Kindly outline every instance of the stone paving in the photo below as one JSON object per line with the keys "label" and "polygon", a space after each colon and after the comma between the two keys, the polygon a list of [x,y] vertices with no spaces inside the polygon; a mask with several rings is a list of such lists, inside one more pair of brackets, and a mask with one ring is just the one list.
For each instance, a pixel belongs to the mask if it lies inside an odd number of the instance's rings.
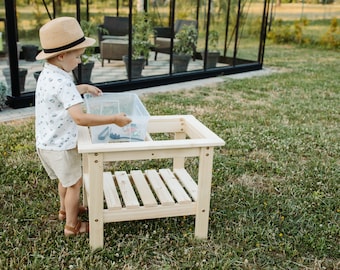
{"label": "stone paving", "polygon": [[[91,80],[94,83],[106,82],[108,81],[123,80],[127,79],[127,75],[125,65],[123,61],[111,60],[110,63],[106,60],[104,61],[104,65],[102,68],[100,58],[94,59],[95,65],[92,73]],[[144,76],[167,74],[169,73],[169,55],[165,54],[159,54],[157,61],[154,61],[154,55],[155,54],[151,53],[148,63],[145,67],[142,74]],[[43,66],[43,61],[36,61],[32,62],[20,59],[19,62],[19,68],[24,68],[28,71],[26,76],[25,87],[25,92],[35,91],[36,81],[33,75],[35,71],[40,71]],[[200,60],[191,61],[187,70],[197,70],[203,68],[203,62]],[[6,58],[0,58],[0,71],[8,67],[8,62]],[[0,81],[6,82],[6,79],[3,73],[4,72],[0,72]]]}
{"label": "stone paving", "polygon": [[[237,79],[249,76],[264,75],[271,71],[268,69],[261,69],[263,70],[238,74],[192,81],[181,83],[130,91],[139,95],[157,92],[164,92],[181,90],[195,88],[193,87],[205,86],[225,81],[228,78],[233,78]],[[124,64],[122,61],[115,61],[111,60],[109,64],[107,60],[104,61],[104,67],[101,66],[101,61],[97,60],[93,71],[91,79],[93,83],[126,79],[126,72]],[[149,59],[151,59],[143,71],[143,75],[148,75],[165,74],[169,72],[169,56],[164,54],[159,54],[157,61],[153,61],[153,55],[151,55]],[[25,84],[25,92],[34,91],[36,86],[36,81],[33,75],[34,72],[42,70],[43,62],[38,61],[32,62],[21,60],[19,62],[19,68],[26,68],[28,71]],[[0,112],[0,122],[6,122],[35,116],[34,115],[34,107],[30,107],[18,109],[6,108]],[[202,60],[190,61],[189,70],[200,69],[202,68]],[[0,59],[0,71],[9,66],[6,59]],[[0,81],[7,82],[2,71],[0,74]]]}

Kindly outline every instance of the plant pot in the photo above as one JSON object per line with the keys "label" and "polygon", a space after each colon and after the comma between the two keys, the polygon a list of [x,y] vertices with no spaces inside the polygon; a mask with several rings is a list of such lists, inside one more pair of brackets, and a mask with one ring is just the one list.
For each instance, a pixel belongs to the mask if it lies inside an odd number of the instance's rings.
{"label": "plant pot", "polygon": [[37,71],[33,73],[33,75],[36,81],[38,81],[38,79],[40,75],[41,71]]}
{"label": "plant pot", "polygon": [[188,65],[190,61],[191,57],[191,55],[178,54],[174,54],[173,57],[173,65],[174,69],[173,71],[174,73],[185,72],[187,71]]}
{"label": "plant pot", "polygon": [[[144,57],[142,57],[140,58],[131,60],[131,78],[138,78],[142,77],[142,70],[144,69],[145,63],[146,61]],[[127,75],[128,73],[128,69],[129,57],[125,55],[125,56],[122,57],[125,64]]]}
{"label": "plant pot", "polygon": [[[215,68],[218,62],[218,61],[220,54],[219,52],[209,52],[208,50],[206,62],[206,67],[207,69],[211,68]],[[201,55],[203,60],[204,60],[205,54],[204,50],[203,52],[202,50]]]}
{"label": "plant pot", "polygon": [[[27,69],[23,68],[19,68],[19,86],[20,92],[24,92],[25,88],[25,81],[27,73]],[[11,89],[11,80],[10,69],[8,68],[4,68],[3,70],[3,74],[6,79],[6,84],[7,82],[8,89]]]}
{"label": "plant pot", "polygon": [[23,45],[22,48],[25,60],[27,61],[31,61],[33,62],[37,60],[35,58],[38,52],[38,46],[34,45]]}
{"label": "plant pot", "polygon": [[6,85],[2,82],[0,80],[0,110],[1,112],[3,108],[5,108],[7,100],[7,89]]}
{"label": "plant pot", "polygon": [[81,81],[79,80],[78,75],[78,67],[75,68],[72,72],[75,79],[77,83],[91,83],[91,79],[92,71],[94,66],[94,62],[92,61],[91,61],[84,64],[82,64],[81,69]]}

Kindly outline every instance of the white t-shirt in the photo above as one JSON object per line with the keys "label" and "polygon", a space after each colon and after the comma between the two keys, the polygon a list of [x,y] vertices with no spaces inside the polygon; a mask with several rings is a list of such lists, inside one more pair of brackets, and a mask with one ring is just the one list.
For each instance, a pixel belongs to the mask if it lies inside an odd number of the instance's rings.
{"label": "white t-shirt", "polygon": [[38,80],[35,94],[36,134],[36,147],[41,149],[52,150],[66,150],[75,148],[77,143],[78,133],[76,124],[68,113],[67,109],[72,106],[84,102],[74,83],[70,74],[55,66],[46,62]]}

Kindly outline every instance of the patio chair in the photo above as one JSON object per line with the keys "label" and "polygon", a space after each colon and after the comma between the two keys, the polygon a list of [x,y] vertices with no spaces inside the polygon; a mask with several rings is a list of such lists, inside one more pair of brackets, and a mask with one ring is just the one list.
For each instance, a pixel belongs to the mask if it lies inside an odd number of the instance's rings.
{"label": "patio chair", "polygon": [[[154,49],[155,53],[155,58],[153,59],[157,60],[157,54],[160,53],[170,54],[171,42],[172,35],[171,32],[171,28],[169,27],[155,27],[155,39],[154,41],[155,45]],[[183,27],[187,25],[194,25],[197,29],[197,21],[195,20],[176,20],[174,26],[174,34],[173,38],[175,40],[173,41],[175,45],[176,41],[175,36],[178,32],[180,32]]]}
{"label": "patio chair", "polygon": [[128,39],[129,29],[129,18],[127,17],[121,17],[105,16],[104,19],[104,23],[98,27],[98,41],[101,42],[102,40],[109,39],[118,39],[122,40],[123,39],[127,40]]}
{"label": "patio chair", "polygon": [[128,54],[128,48],[129,44],[128,40],[129,28],[129,17],[122,17],[104,16],[104,23],[98,27],[98,39],[100,46],[100,53],[103,67],[104,63],[104,59],[108,59],[108,61],[113,60],[122,60],[123,56]]}

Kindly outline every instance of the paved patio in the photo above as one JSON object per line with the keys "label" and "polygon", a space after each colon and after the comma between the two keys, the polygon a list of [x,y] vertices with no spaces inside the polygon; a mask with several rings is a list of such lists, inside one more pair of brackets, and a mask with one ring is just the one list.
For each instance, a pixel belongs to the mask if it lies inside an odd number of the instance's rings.
{"label": "paved patio", "polygon": [[[195,88],[195,87],[206,86],[222,82],[229,78],[237,79],[251,76],[266,75],[273,71],[269,69],[262,69],[262,70],[231,75],[192,81],[176,84],[167,85],[130,91],[139,95],[142,95],[150,93],[176,91]],[[96,60],[94,69],[92,75],[92,82],[94,83],[117,80],[123,80],[127,78],[124,62],[111,60],[110,64],[106,59],[103,68],[101,65],[101,61]],[[155,62],[152,54],[148,64],[143,71],[144,76],[150,75],[165,74],[169,72],[169,55],[164,54],[160,54]],[[43,62],[39,61],[31,62],[23,60],[19,60],[19,68],[26,68],[28,71],[25,83],[25,92],[35,91],[36,83],[33,73],[42,70]],[[30,107],[18,109],[6,108],[0,112],[0,122],[6,122],[35,116],[34,115],[34,107]],[[191,61],[188,70],[203,69],[203,63],[200,59],[195,61]],[[6,59],[0,57],[0,71],[9,66]],[[0,74],[0,81],[6,82],[5,78],[2,72]]]}
{"label": "paved patio", "polygon": [[[91,81],[94,83],[106,82],[107,81],[123,80],[127,79],[127,75],[125,65],[123,61],[111,60],[110,63],[106,60],[104,61],[104,65],[102,68],[100,59],[94,59],[95,63],[95,66],[92,73]],[[144,76],[167,74],[169,73],[169,55],[165,54],[159,54],[157,61],[154,61],[154,55],[155,54],[151,53],[148,63],[145,67],[142,74]],[[33,77],[34,72],[41,70],[43,65],[43,61],[36,61],[32,62],[20,59],[19,62],[19,68],[25,68],[28,72],[26,77],[25,88],[25,92],[35,91],[36,83],[34,76]],[[195,60],[190,62],[188,70],[197,70],[203,68],[203,61],[199,60]],[[9,66],[6,58],[0,58],[0,70],[2,70]],[[0,74],[0,81],[7,82],[2,71]]]}

